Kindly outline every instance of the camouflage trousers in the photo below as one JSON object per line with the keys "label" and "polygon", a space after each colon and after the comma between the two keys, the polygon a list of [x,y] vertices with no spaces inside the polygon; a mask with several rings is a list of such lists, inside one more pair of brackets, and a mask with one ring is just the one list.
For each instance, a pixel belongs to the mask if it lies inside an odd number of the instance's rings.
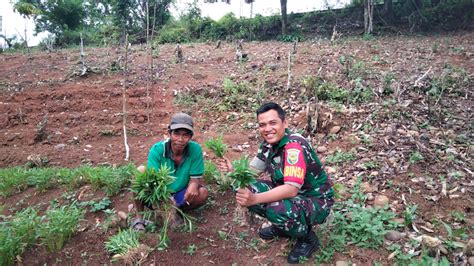
{"label": "camouflage trousers", "polygon": [[[250,211],[268,219],[273,225],[282,230],[290,237],[296,238],[305,236],[311,228],[312,224],[319,224],[324,222],[330,211],[330,209],[334,202],[333,199],[321,199],[316,197],[297,195],[296,197],[269,203],[252,205],[248,207]],[[260,180],[250,185],[250,190],[255,193],[260,193],[268,191],[276,186],[270,181],[264,180]]]}

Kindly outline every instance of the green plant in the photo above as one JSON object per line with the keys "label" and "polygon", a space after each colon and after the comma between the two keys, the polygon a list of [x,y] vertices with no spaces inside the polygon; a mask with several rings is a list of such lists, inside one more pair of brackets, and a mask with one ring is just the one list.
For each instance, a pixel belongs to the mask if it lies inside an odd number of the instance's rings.
{"label": "green plant", "polygon": [[125,265],[133,265],[140,264],[147,255],[149,251],[148,247],[139,243],[140,232],[132,229],[120,231],[115,235],[111,236],[105,243],[105,248],[110,254],[114,254],[112,261],[123,259]]}
{"label": "green plant", "polygon": [[217,157],[222,158],[223,158],[224,155],[227,149],[227,145],[223,143],[223,138],[221,134],[219,137],[215,138],[211,138],[204,142],[205,146],[205,147],[211,150]]}
{"label": "green plant", "polygon": [[339,150],[337,150],[334,154],[330,155],[326,158],[326,163],[329,164],[334,164],[338,165],[342,163],[352,161],[356,159],[354,154],[352,151],[348,152],[344,152]]}
{"label": "green plant", "polygon": [[150,206],[157,203],[162,203],[170,204],[170,199],[172,191],[169,189],[169,185],[174,181],[175,177],[171,176],[172,172],[171,168],[163,164],[158,170],[152,168],[148,168],[142,173],[138,173],[131,187],[131,191],[135,194],[136,199],[141,201]]}
{"label": "green plant", "polygon": [[205,160],[204,165],[204,172],[203,176],[204,180],[207,184],[210,184],[212,182],[217,182],[221,177],[221,173],[218,168],[213,162],[209,160]]}
{"label": "green plant", "polygon": [[452,218],[457,222],[461,222],[462,223],[466,221],[466,215],[465,213],[460,211],[454,210],[449,213]]}
{"label": "green plant", "polygon": [[96,212],[107,209],[111,204],[112,203],[110,199],[108,197],[104,197],[98,202],[92,202],[91,205],[91,212]]}
{"label": "green plant", "polygon": [[403,213],[404,222],[406,226],[408,226],[412,225],[416,218],[416,215],[417,205],[415,204],[411,205],[407,205]]}
{"label": "green plant", "polygon": [[255,181],[255,177],[257,176],[256,172],[250,168],[248,158],[243,156],[241,158],[232,162],[233,167],[234,171],[230,172],[228,175],[229,177],[232,181],[232,185],[235,190],[246,187]]}
{"label": "green plant", "polygon": [[16,213],[13,217],[7,218],[4,221],[0,222],[0,265],[14,265],[16,258],[22,254],[26,248],[33,244],[36,239],[36,231],[39,221],[36,210],[29,208]]}
{"label": "green plant", "polygon": [[183,250],[183,253],[187,254],[192,256],[193,255],[195,254],[197,250],[197,246],[194,244],[190,244],[190,246],[189,244],[185,250]]}
{"label": "green plant", "polygon": [[64,206],[57,208],[50,208],[41,219],[38,229],[38,236],[43,244],[45,244],[50,251],[59,251],[67,240],[76,232],[78,225],[84,214],[82,210],[73,205],[68,206]]}
{"label": "green plant", "polygon": [[25,189],[28,185],[28,172],[25,168],[21,167],[15,167],[11,168],[0,168],[0,197],[6,197],[12,195],[16,191]]}
{"label": "green plant", "polygon": [[409,160],[410,164],[416,164],[418,162],[423,160],[424,158],[422,154],[417,151],[410,153],[410,155]]}

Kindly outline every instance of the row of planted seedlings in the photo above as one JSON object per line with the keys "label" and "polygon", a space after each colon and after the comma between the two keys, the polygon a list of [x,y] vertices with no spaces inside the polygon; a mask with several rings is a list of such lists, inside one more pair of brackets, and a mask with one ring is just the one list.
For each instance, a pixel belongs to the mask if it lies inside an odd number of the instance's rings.
{"label": "row of planted seedlings", "polygon": [[[21,256],[26,249],[37,243],[44,246],[48,251],[53,252],[61,250],[64,245],[77,231],[80,223],[83,219],[86,211],[85,207],[90,207],[90,211],[94,212],[106,209],[111,203],[107,196],[98,202],[92,201],[82,201],[73,200],[60,206],[55,199],[44,213],[32,207],[25,208],[7,216],[0,215],[0,265],[13,265],[16,260],[21,260]],[[71,190],[86,184],[90,184],[92,188],[104,190],[108,196],[114,196],[125,186],[129,184],[132,176],[136,172],[134,164],[130,164],[119,167],[94,167],[87,165],[74,169],[64,168],[35,168],[17,167],[0,169],[0,197],[5,198],[22,191],[30,187],[34,187],[41,193],[56,187],[64,186]]]}

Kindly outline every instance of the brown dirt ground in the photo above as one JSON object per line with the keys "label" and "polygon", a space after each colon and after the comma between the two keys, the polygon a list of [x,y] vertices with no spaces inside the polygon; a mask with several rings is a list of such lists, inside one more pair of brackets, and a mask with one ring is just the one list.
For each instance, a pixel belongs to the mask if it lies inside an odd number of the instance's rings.
{"label": "brown dirt ground", "polygon": [[[2,54],[0,58],[0,168],[26,164],[28,155],[37,154],[50,160],[48,166],[76,167],[84,163],[120,165],[126,163],[122,132],[122,89],[123,77],[120,72],[106,71],[102,74],[91,74],[84,78],[75,77],[67,78],[70,73],[79,67],[79,52],[70,48],[52,53],[36,52],[29,57],[22,54]],[[198,90],[219,87],[224,77],[232,76],[252,82],[254,74],[273,62],[277,68],[276,72],[263,74],[270,84],[286,84],[286,59],[276,60],[277,56],[285,58],[291,44],[269,42],[265,43],[250,43],[246,45],[251,61],[246,64],[239,64],[234,61],[234,51],[232,45],[225,45],[222,49],[214,50],[213,45],[205,44],[184,45],[185,64],[173,64],[173,45],[160,46],[159,55],[155,60],[157,81],[148,98],[146,91],[146,71],[147,59],[144,46],[133,46],[129,56],[128,122],[128,143],[130,147],[130,161],[138,165],[146,162],[148,149],[166,134],[166,126],[172,114],[181,110],[173,103],[175,92],[182,90]],[[259,222],[249,227],[239,227],[232,222],[232,214],[235,207],[232,192],[222,193],[211,192],[212,205],[193,213],[198,218],[198,229],[192,233],[171,232],[171,246],[165,251],[152,251],[144,264],[176,265],[195,264],[266,264],[279,265],[287,262],[283,254],[288,249],[286,239],[267,244],[258,252],[251,248],[238,246],[238,241],[219,239],[217,230],[231,230],[236,234],[247,231],[246,241],[256,238]],[[25,265],[70,265],[85,264],[96,265],[109,263],[110,257],[104,249],[104,243],[117,229],[105,231],[96,226],[104,219],[103,214],[87,212],[85,221],[81,223],[81,231],[70,240],[60,252],[48,253],[43,246],[36,246],[26,251],[22,258]],[[321,66],[329,69],[324,75],[331,76],[331,68],[344,51],[349,51],[361,58],[369,58],[375,55],[396,54],[401,45],[407,44],[416,49],[417,38],[399,37],[395,43],[389,39],[361,48],[357,42],[344,43],[331,50],[327,42],[322,49],[317,42],[301,43],[300,53],[306,55],[295,60],[294,76],[315,75]],[[202,144],[207,138],[225,132],[224,139],[231,147],[248,142],[251,146],[243,152],[252,156],[256,151],[258,141],[254,131],[242,128],[242,121],[228,122],[224,119],[229,113],[225,112],[211,116],[195,108],[192,113],[196,120],[196,140]],[[458,209],[472,215],[472,200],[446,198],[437,202],[425,201],[421,193],[409,194],[405,183],[408,176],[398,175],[393,184],[401,188],[396,192],[387,186],[378,187],[393,199],[404,191],[409,200],[418,203],[420,213],[430,213],[434,216],[446,217],[449,210]],[[0,201],[4,215],[11,214],[10,210],[34,205],[44,211],[53,199],[61,200],[69,191],[61,187],[48,190],[42,194],[33,187]],[[390,265],[388,250],[367,250],[349,246],[345,254],[337,254],[334,261],[345,260],[360,265],[368,265],[375,261]],[[86,59],[91,66],[107,69],[124,54],[122,49],[86,48]],[[472,54],[463,53],[440,58],[458,65],[473,73],[474,67]],[[126,211],[131,199],[130,192],[123,191],[113,198],[113,209]],[[328,144],[329,150],[349,149],[355,144],[343,137]],[[39,142],[35,141],[37,125],[47,115],[46,130],[47,138]],[[465,33],[452,37],[472,48],[473,33]],[[93,191],[83,187],[87,199],[101,199],[104,195],[104,191]],[[184,254],[183,250],[192,243],[198,247],[195,255]],[[335,117],[336,123],[350,127],[348,118]],[[145,243],[151,246],[157,241],[155,235],[147,235]],[[436,37],[421,39],[427,50]],[[230,157],[235,158],[241,154],[231,148]],[[301,125],[305,121],[296,119],[292,125]],[[380,67],[390,69],[390,63]],[[424,169],[412,169],[416,174]],[[222,213],[226,206],[229,213]],[[424,187],[412,187],[420,191]],[[397,212],[404,211],[401,205]],[[382,52],[380,46],[386,47]]]}

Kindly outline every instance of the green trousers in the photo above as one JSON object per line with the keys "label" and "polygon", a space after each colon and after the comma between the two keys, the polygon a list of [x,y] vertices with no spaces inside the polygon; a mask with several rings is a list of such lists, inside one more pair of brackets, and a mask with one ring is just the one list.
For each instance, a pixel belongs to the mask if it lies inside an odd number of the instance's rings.
{"label": "green trousers", "polygon": [[[298,195],[293,198],[280,200],[280,201],[262,204],[253,205],[248,207],[250,211],[268,219],[273,225],[282,230],[290,237],[296,238],[306,236],[313,224],[319,224],[324,222],[330,211],[330,209],[334,202],[334,199],[322,199],[315,197]],[[260,193],[268,191],[276,186],[270,181],[264,180],[260,180],[250,185],[250,190],[255,193]]]}

